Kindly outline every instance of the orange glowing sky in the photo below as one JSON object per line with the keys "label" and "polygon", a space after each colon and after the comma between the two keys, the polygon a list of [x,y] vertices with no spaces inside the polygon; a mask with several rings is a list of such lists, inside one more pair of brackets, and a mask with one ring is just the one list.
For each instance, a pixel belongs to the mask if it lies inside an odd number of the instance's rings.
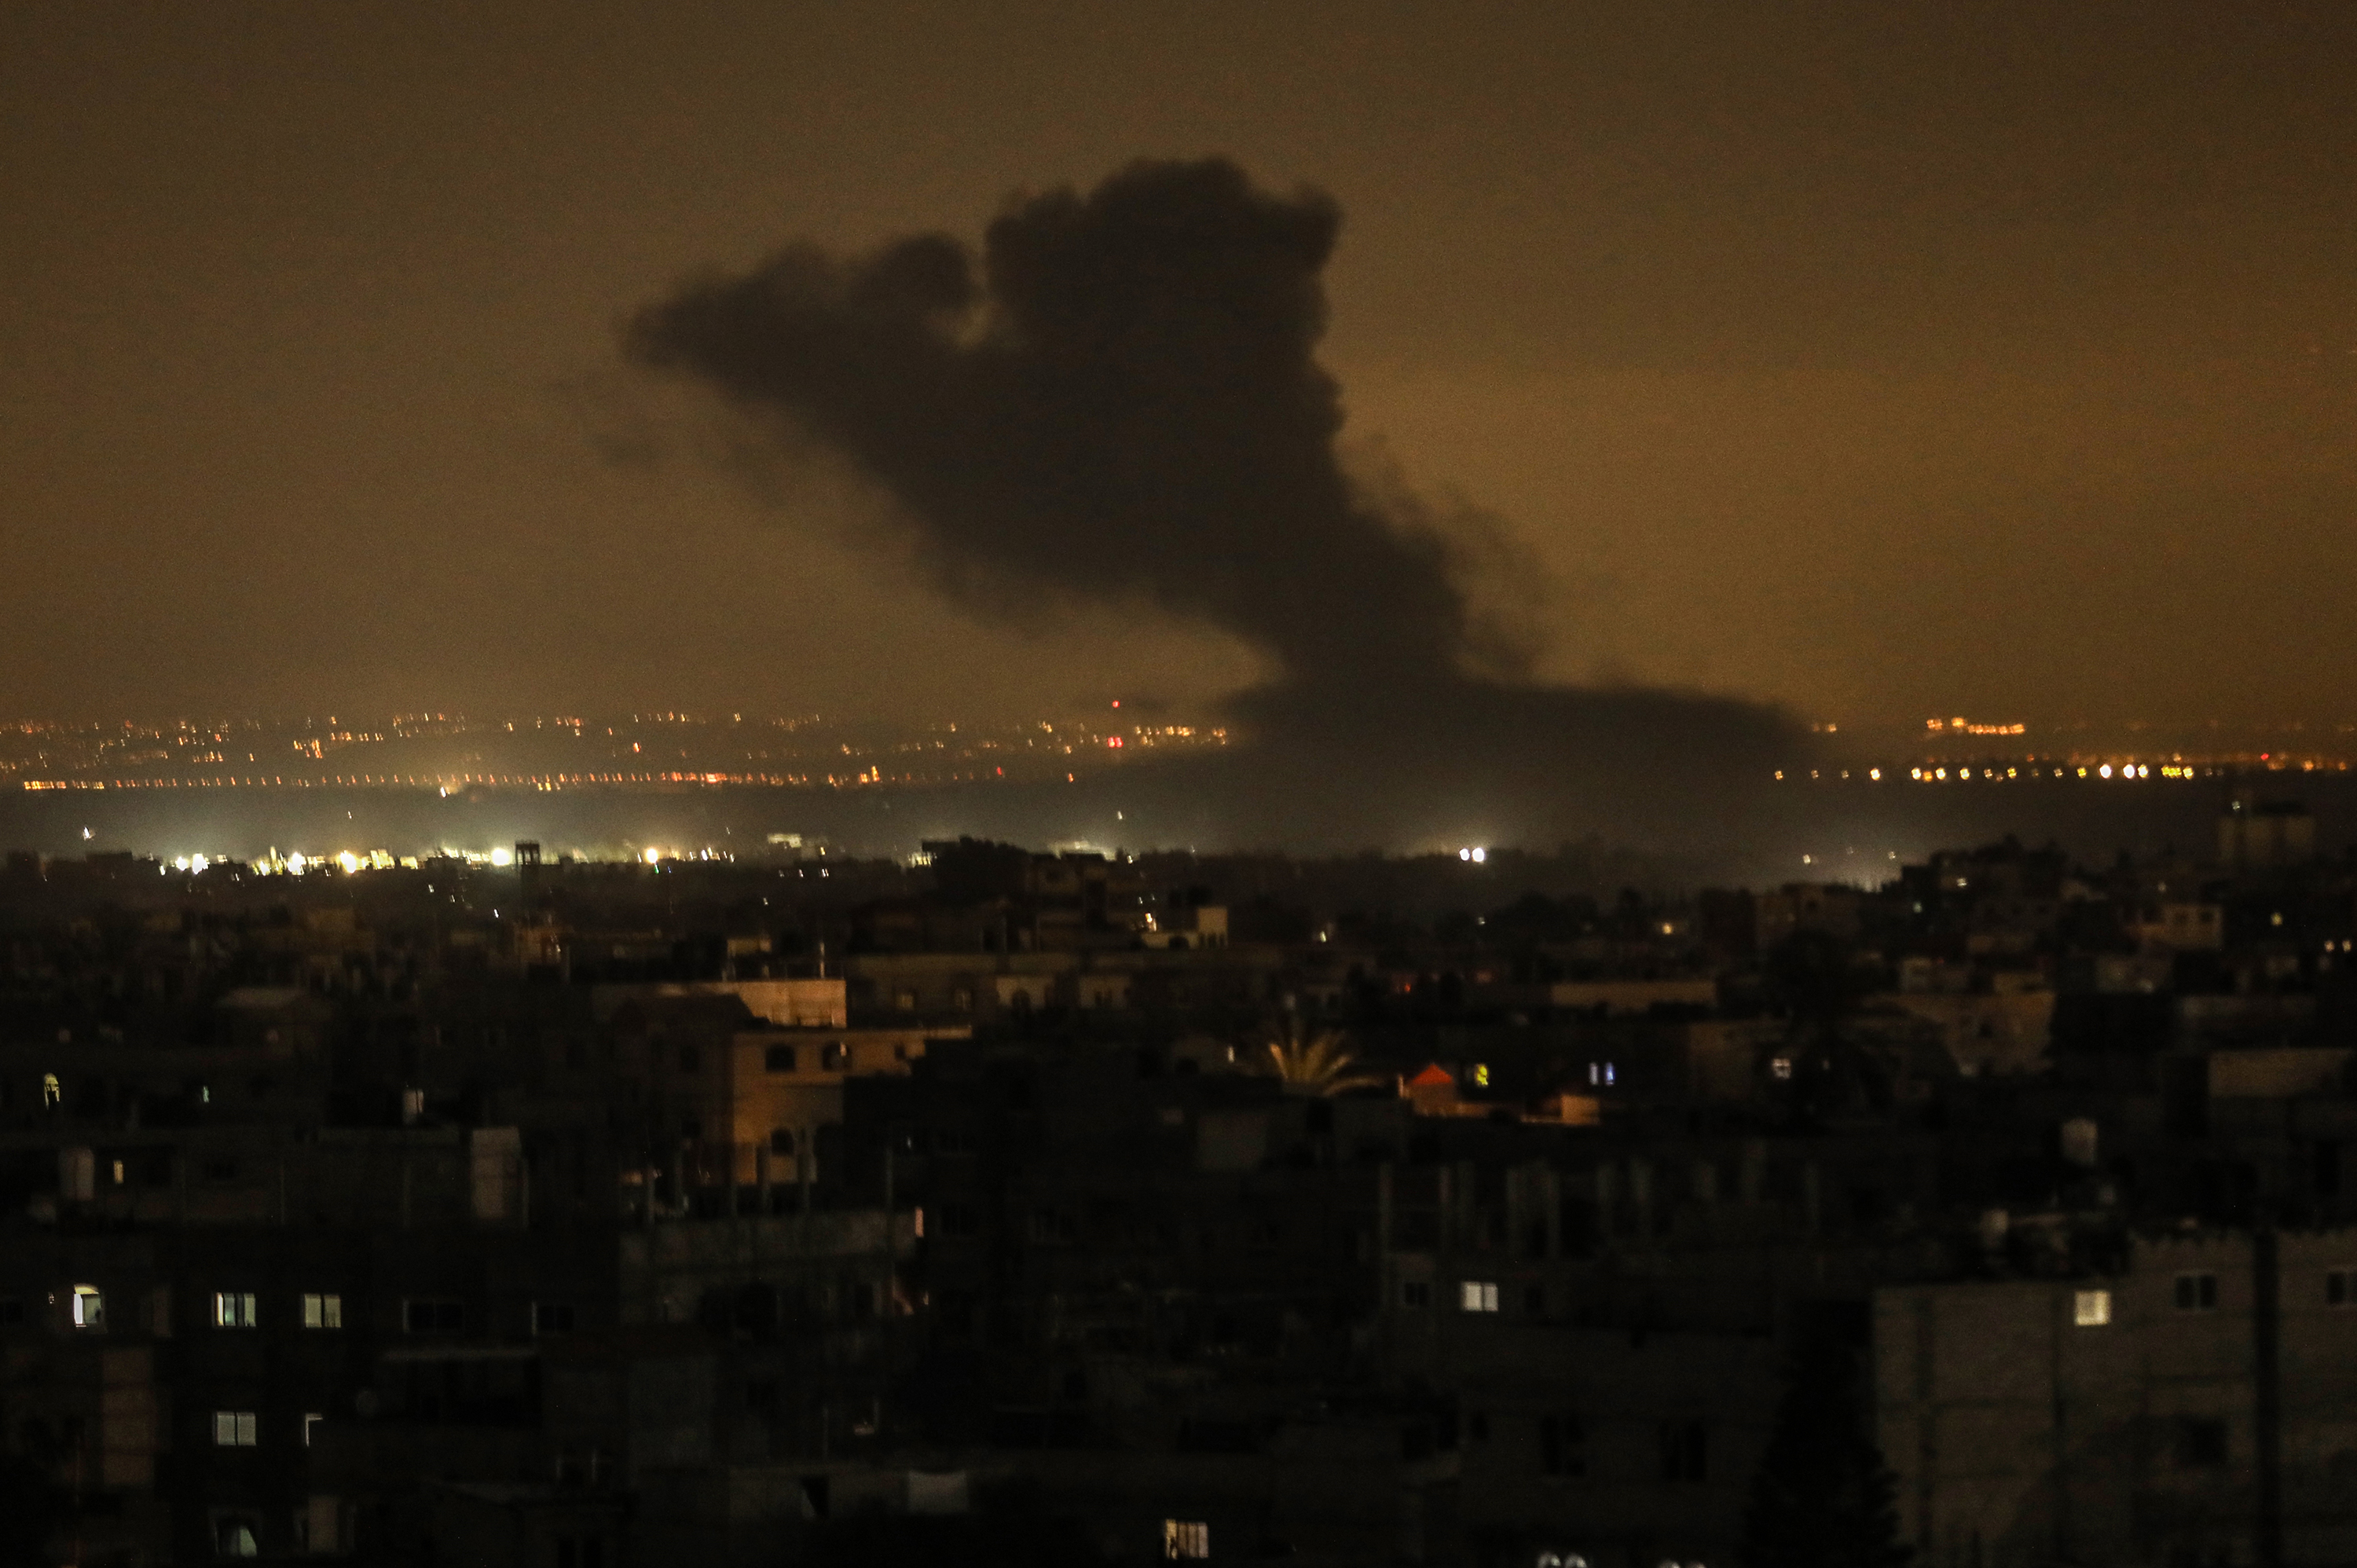
{"label": "orange glowing sky", "polygon": [[[698,458],[692,411],[637,385],[614,349],[617,321],[699,268],[744,266],[791,237],[856,248],[913,229],[974,234],[1010,190],[1095,180],[1133,156],[1230,154],[1268,186],[1320,185],[1345,209],[1326,358],[1346,387],[1354,451],[1496,517],[1532,564],[1483,589],[1518,596],[1548,636],[1547,675],[1677,683],[1785,703],[1810,718],[2347,716],[2357,492],[2356,8],[2336,4],[1345,5],[375,4],[328,5],[0,5],[0,707],[13,716],[268,709],[599,711],[675,705],[931,717],[1016,713],[1125,693],[1188,706],[1253,677],[1252,655],[1200,630],[1111,612],[985,626],[930,597],[895,552],[859,542],[871,499],[825,478],[757,493]],[[662,461],[610,459],[652,427]]]}

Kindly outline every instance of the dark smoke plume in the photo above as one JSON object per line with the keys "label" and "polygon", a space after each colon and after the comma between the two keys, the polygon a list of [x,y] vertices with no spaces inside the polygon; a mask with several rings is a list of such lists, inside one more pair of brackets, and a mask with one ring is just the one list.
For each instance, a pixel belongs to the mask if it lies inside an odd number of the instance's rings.
{"label": "dark smoke plume", "polygon": [[[1231,162],[1135,164],[1085,195],[1066,189],[1016,201],[989,228],[980,261],[948,236],[917,236],[853,260],[796,246],[746,275],[697,283],[637,317],[628,345],[642,362],[683,371],[848,458],[898,499],[945,587],[973,603],[999,604],[1009,584],[1097,599],[1144,601],[1231,631],[1275,659],[1282,676],[1238,705],[1271,745],[1222,790],[1246,790],[1232,835],[1290,834],[1304,811],[1326,829],[1392,839],[1421,832],[1400,818],[1458,780],[1527,832],[1566,832],[1592,822],[1611,798],[1659,800],[1667,778],[1759,778],[1792,736],[1780,717],[1749,705],[1642,691],[1577,692],[1504,685],[1469,673],[1489,647],[1451,573],[1451,543],[1412,500],[1378,501],[1349,481],[1335,451],[1343,419],[1339,387],[1314,357],[1326,320],[1320,275],[1339,234],[1340,211],[1324,195],[1263,193]],[[1367,806],[1355,828],[1336,822],[1328,789]]]}

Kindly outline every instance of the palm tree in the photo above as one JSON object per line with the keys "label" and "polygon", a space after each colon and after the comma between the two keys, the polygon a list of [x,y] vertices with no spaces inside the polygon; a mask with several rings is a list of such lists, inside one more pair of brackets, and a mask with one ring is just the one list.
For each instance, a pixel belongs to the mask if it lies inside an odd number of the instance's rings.
{"label": "palm tree", "polygon": [[1353,1070],[1359,1063],[1345,1036],[1337,1030],[1308,1031],[1297,1020],[1288,1018],[1265,1045],[1267,1071],[1280,1081],[1286,1094],[1329,1098],[1355,1089],[1380,1086],[1383,1079]]}

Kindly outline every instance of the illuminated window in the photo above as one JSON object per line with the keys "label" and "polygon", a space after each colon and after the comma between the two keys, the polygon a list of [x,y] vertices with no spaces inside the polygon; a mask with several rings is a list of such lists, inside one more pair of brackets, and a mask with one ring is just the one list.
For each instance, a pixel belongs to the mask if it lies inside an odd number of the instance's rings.
{"label": "illuminated window", "polygon": [[1771,1077],[1778,1080],[1789,1080],[1792,1075],[1792,1063],[1791,1058],[1786,1057],[1778,1057],[1771,1059],[1770,1066]]}
{"label": "illuminated window", "polygon": [[214,1519],[215,1555],[224,1558],[253,1558],[258,1556],[257,1525],[250,1517],[223,1515]]}
{"label": "illuminated window", "polygon": [[2107,1290],[2083,1290],[2073,1293],[2073,1319],[2075,1326],[2083,1327],[2106,1326],[2111,1322],[2112,1308],[2111,1293]]}
{"label": "illuminated window", "polygon": [[1460,1310],[1469,1313],[1497,1313],[1500,1309],[1499,1285],[1493,1282],[1460,1281]]}
{"label": "illuminated window", "polygon": [[343,1326],[340,1294],[305,1294],[302,1298],[303,1326],[307,1329],[339,1329]]}
{"label": "illuminated window", "polygon": [[1489,1068],[1484,1064],[1475,1064],[1471,1075],[1473,1083],[1479,1087],[1488,1087],[1490,1080]]}
{"label": "illuminated window", "polygon": [[102,1330],[104,1326],[104,1296],[97,1287],[89,1285],[72,1286],[71,1307],[71,1319],[74,1328],[89,1330]]}
{"label": "illuminated window", "polygon": [[326,1419],[323,1412],[306,1412],[303,1418],[303,1436],[305,1447],[313,1446],[317,1431]]}
{"label": "illuminated window", "polygon": [[2205,1312],[2216,1310],[2218,1304],[2218,1281],[2215,1273],[2201,1272],[2180,1273],[2175,1277],[2173,1297],[2175,1308],[2181,1312]]}
{"label": "illuminated window", "polygon": [[1165,1520],[1163,1529],[1164,1556],[1166,1560],[1209,1560],[1208,1524],[1204,1522]]}
{"label": "illuminated window", "polygon": [[42,1080],[42,1102],[45,1109],[58,1106],[63,1098],[59,1078],[54,1073],[44,1074]]}
{"label": "illuminated window", "polygon": [[253,1447],[257,1442],[258,1418],[254,1412],[223,1410],[213,1412],[213,1440],[217,1447]]}
{"label": "illuminated window", "polygon": [[253,1328],[257,1326],[256,1297],[253,1293],[215,1293],[213,1296],[213,1320],[215,1326],[226,1328]]}

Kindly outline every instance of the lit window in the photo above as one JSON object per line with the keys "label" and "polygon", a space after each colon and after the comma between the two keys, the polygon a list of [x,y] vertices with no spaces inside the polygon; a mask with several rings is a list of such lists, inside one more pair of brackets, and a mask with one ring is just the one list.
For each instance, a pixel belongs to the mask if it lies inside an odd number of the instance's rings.
{"label": "lit window", "polygon": [[2201,1272],[2181,1273],[2175,1277],[2173,1297],[2175,1308],[2181,1312],[2213,1312],[2218,1306],[2218,1281],[2215,1273]]}
{"label": "lit window", "polygon": [[2102,1326],[2110,1324],[2112,1308],[2111,1293],[2107,1290],[2083,1290],[2073,1293],[2073,1320],[2077,1326]]}
{"label": "lit window", "polygon": [[42,1102],[45,1109],[59,1105],[63,1098],[59,1078],[52,1072],[42,1077]]}
{"label": "lit window", "polygon": [[218,1447],[251,1447],[256,1445],[258,1419],[256,1413],[251,1411],[215,1411],[213,1417],[213,1441]]}
{"label": "lit window", "polygon": [[96,1287],[89,1285],[72,1286],[71,1320],[74,1327],[79,1329],[98,1330],[104,1328],[104,1305],[102,1293]]}
{"label": "lit window", "polygon": [[1460,1310],[1469,1313],[1497,1313],[1500,1309],[1499,1285],[1492,1282],[1460,1281]]}
{"label": "lit window", "polygon": [[303,1326],[306,1329],[339,1329],[342,1327],[341,1301],[339,1294],[305,1294],[302,1298]]}
{"label": "lit window", "polygon": [[215,1293],[213,1296],[213,1319],[215,1326],[226,1328],[252,1328],[257,1326],[256,1298],[253,1293]]}
{"label": "lit window", "polygon": [[323,1412],[307,1412],[303,1418],[303,1437],[305,1446],[308,1447],[314,1445],[317,1430],[326,1419]]}
{"label": "lit window", "polygon": [[1771,1077],[1778,1080],[1789,1080],[1792,1075],[1792,1062],[1789,1057],[1778,1057],[1771,1059],[1770,1066]]}
{"label": "lit window", "polygon": [[215,1519],[214,1525],[216,1555],[224,1558],[253,1558],[259,1555],[256,1526],[250,1518],[224,1516]]}
{"label": "lit window", "polygon": [[1164,1556],[1166,1560],[1207,1560],[1210,1555],[1208,1541],[1208,1524],[1204,1522],[1165,1520],[1163,1529]]}
{"label": "lit window", "polygon": [[1484,1064],[1475,1064],[1471,1075],[1473,1083],[1479,1087],[1488,1087],[1490,1080],[1489,1068]]}

